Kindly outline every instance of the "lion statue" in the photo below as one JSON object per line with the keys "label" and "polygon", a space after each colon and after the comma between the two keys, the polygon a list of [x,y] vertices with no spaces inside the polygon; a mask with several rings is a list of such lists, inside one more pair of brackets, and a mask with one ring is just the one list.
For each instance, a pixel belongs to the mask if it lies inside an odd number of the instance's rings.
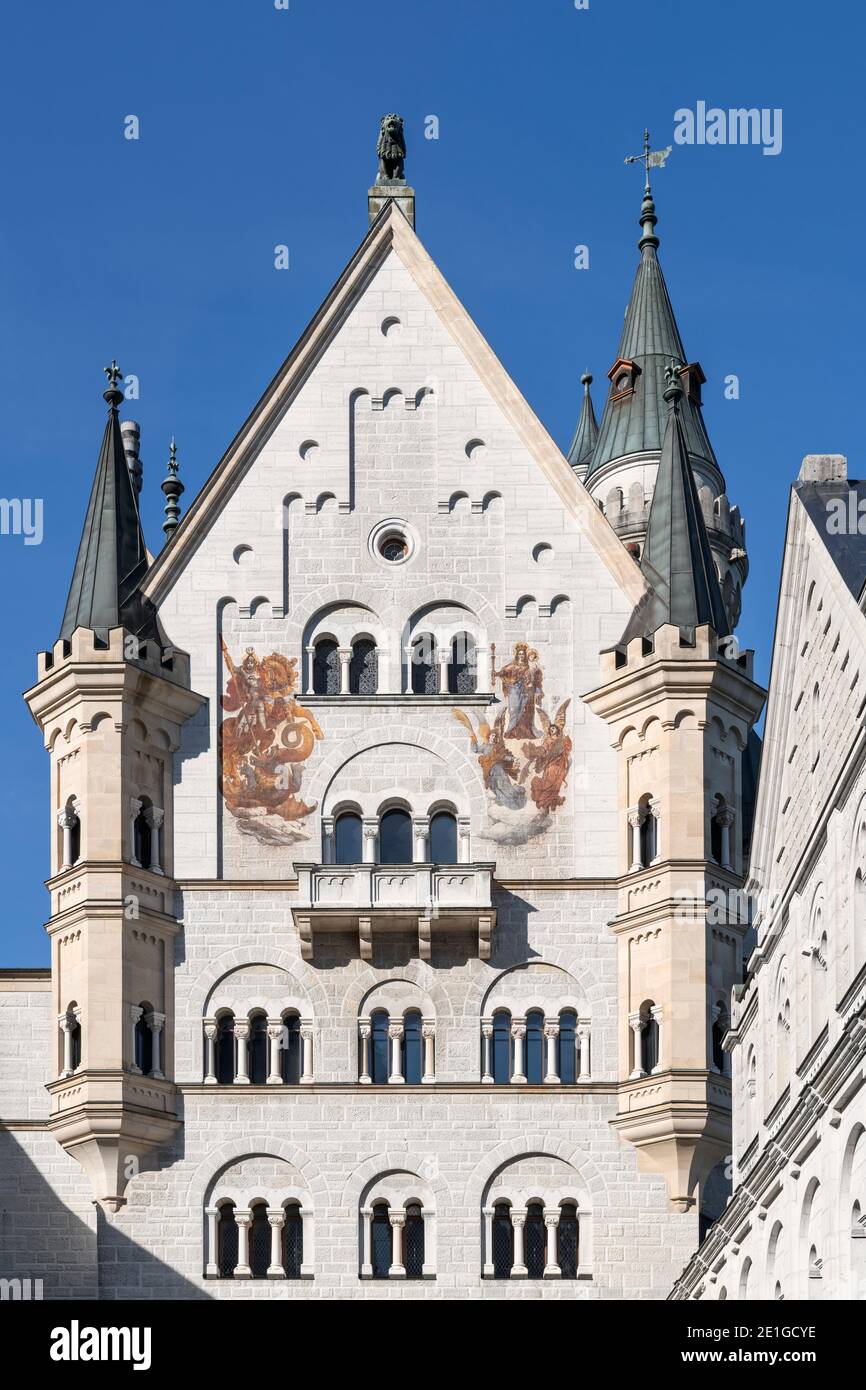
{"label": "lion statue", "polygon": [[382,117],[380,123],[380,131],[376,150],[379,161],[379,180],[403,179],[406,148],[402,116],[391,113]]}

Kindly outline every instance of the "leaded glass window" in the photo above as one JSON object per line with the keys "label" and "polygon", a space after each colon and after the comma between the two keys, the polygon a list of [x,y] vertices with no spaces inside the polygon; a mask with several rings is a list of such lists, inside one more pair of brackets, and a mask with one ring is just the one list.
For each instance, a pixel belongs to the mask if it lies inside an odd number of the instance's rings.
{"label": "leaded glass window", "polygon": [[303,1219],[300,1207],[296,1205],[288,1205],[285,1210],[285,1222],[282,1235],[283,1255],[283,1267],[287,1278],[300,1278],[303,1259]]}
{"label": "leaded glass window", "polygon": [[524,1259],[529,1278],[538,1279],[543,1278],[545,1261],[545,1230],[543,1212],[543,1206],[539,1203],[529,1203],[524,1230]]}
{"label": "leaded glass window", "polygon": [[349,682],[351,694],[376,694],[378,685],[377,662],[377,650],[374,641],[362,638],[353,645],[349,673]]}
{"label": "leaded glass window", "polygon": [[221,1278],[232,1278],[238,1261],[238,1229],[235,1219],[235,1213],[233,1204],[226,1204],[220,1207],[220,1214],[218,1222],[218,1266]]}
{"label": "leaded glass window", "polygon": [[557,1262],[560,1267],[562,1278],[576,1279],[579,1259],[579,1234],[577,1210],[574,1204],[568,1203],[561,1206],[557,1237]]}
{"label": "leaded glass window", "polygon": [[411,685],[413,693],[424,694],[436,694],[438,690],[437,651],[435,640],[431,634],[422,634],[413,641],[411,651],[412,670],[411,675]]}
{"label": "leaded glass window", "polygon": [[388,1278],[392,1259],[392,1239],[388,1205],[378,1203],[373,1210],[371,1237],[371,1248],[373,1275],[374,1278]]}
{"label": "leaded glass window", "polygon": [[402,1041],[403,1073],[406,1083],[416,1085],[421,1083],[422,1073],[422,1017],[419,1011],[411,1010],[404,1017],[404,1032]]}
{"label": "leaded glass window", "polygon": [[313,664],[313,689],[316,694],[339,694],[341,687],[340,661],[337,641],[330,639],[324,639],[315,644]]}
{"label": "leaded glass window", "polygon": [[252,1220],[249,1231],[249,1262],[253,1278],[266,1278],[270,1262],[271,1242],[271,1231],[265,1203],[260,1203],[252,1207]]}
{"label": "leaded glass window", "polygon": [[498,1279],[510,1278],[513,1261],[513,1232],[509,1206],[505,1203],[496,1203],[492,1220],[492,1261],[494,1268],[494,1277]]}
{"label": "leaded glass window", "polygon": [[492,1047],[493,1055],[493,1075],[495,1084],[506,1085],[510,1083],[511,1071],[511,1014],[507,1011],[500,1011],[494,1014]]}
{"label": "leaded glass window", "polygon": [[449,692],[453,694],[466,694],[475,693],[477,686],[477,662],[475,642],[469,633],[459,633],[454,637],[451,647],[451,659],[449,667]]}
{"label": "leaded glass window", "polygon": [[576,1035],[577,1017],[573,1010],[564,1010],[559,1017],[559,1035],[557,1043],[558,1057],[558,1073],[562,1084],[574,1084],[576,1080]]}
{"label": "leaded glass window", "polygon": [[407,1206],[404,1233],[404,1265],[407,1278],[419,1278],[423,1277],[424,1253],[424,1220],[421,1206],[415,1202]]}
{"label": "leaded glass window", "polygon": [[380,1010],[372,1014],[371,1021],[370,1059],[370,1071],[372,1083],[381,1085],[388,1083],[389,1075],[389,1039],[388,1035],[389,1019],[388,1013]]}

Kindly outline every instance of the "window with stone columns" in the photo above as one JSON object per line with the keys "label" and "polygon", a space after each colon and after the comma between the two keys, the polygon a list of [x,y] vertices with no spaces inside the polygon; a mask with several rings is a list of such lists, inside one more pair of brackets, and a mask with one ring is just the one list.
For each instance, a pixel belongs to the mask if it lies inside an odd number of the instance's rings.
{"label": "window with stone columns", "polygon": [[630,872],[634,872],[654,864],[660,855],[660,845],[659,824],[661,813],[660,801],[647,792],[639,800],[638,804],[628,811]]}
{"label": "window with stone columns", "polygon": [[432,1084],[435,1080],[435,1019],[428,1003],[429,1013],[423,1013],[423,1005],[407,1007],[399,1014],[384,1007],[375,1007],[359,1018],[359,1081],[363,1084],[382,1085],[407,1084],[411,1085]]}
{"label": "window with stone columns", "polygon": [[407,651],[407,658],[409,669],[409,688],[405,693],[424,694],[436,694],[439,690],[439,668],[438,651],[435,639],[430,633],[423,633],[415,637]]}
{"label": "window with stone columns", "polygon": [[349,664],[349,691],[353,694],[375,694],[378,689],[378,663],[376,642],[370,637],[362,636],[353,639],[351,646],[351,656]]}
{"label": "window with stone columns", "polygon": [[76,797],[70,796],[56,816],[59,830],[58,861],[59,871],[69,869],[79,861],[81,850],[81,836],[80,803]]}
{"label": "window with stone columns", "polygon": [[205,1210],[205,1277],[213,1279],[254,1280],[280,1280],[312,1277],[312,1208],[305,1194],[247,1192],[217,1188],[216,1194]]}
{"label": "window with stone columns", "polygon": [[432,1195],[426,1183],[414,1174],[396,1172],[376,1180],[364,1195],[360,1210],[360,1275],[362,1279],[403,1280],[430,1278],[435,1276],[435,1211]]}
{"label": "window with stone columns", "polygon": [[468,816],[460,814],[452,801],[439,799],[418,809],[405,796],[391,798],[375,810],[375,814],[365,814],[359,805],[339,801],[334,811],[322,815],[322,860],[323,864],[356,865],[372,863],[449,865],[470,862],[470,828]]}
{"label": "window with stone columns", "polygon": [[295,1085],[312,1084],[314,1077],[314,1028],[312,1019],[302,1017],[296,1007],[282,1008],[276,1003],[230,1009],[220,1008],[203,1021],[204,1039],[204,1080],[206,1084],[227,1085]]}
{"label": "window with stone columns", "polygon": [[81,1008],[72,1000],[58,1020],[61,1045],[61,1053],[59,1074],[61,1079],[72,1075],[81,1066],[82,1054]]}
{"label": "window with stone columns", "polygon": [[312,682],[308,692],[323,695],[339,694],[341,690],[341,666],[338,641],[328,637],[322,637],[311,647]]}
{"label": "window with stone columns", "polygon": [[636,1011],[628,1016],[632,1035],[632,1068],[629,1079],[635,1079],[663,1070],[662,1041],[662,1027],[663,1015],[661,1007],[649,999],[644,1001]]}
{"label": "window with stone columns", "polygon": [[735,817],[732,808],[727,805],[723,796],[719,794],[713,798],[710,825],[710,842],[711,858],[723,868],[730,869],[735,868],[732,833]]}
{"label": "window with stone columns", "polygon": [[141,867],[160,874],[164,873],[162,851],[162,830],[164,822],[164,812],[161,808],[154,806],[149,798],[145,796],[140,798],[134,797],[130,801],[132,851],[131,862],[137,867]]}
{"label": "window with stone columns", "polygon": [[725,1050],[723,1044],[724,1037],[728,1031],[730,1022],[727,1007],[724,1000],[718,1000],[712,1007],[711,1043],[712,1047],[712,1067],[719,1075],[730,1076],[730,1056]]}
{"label": "window with stone columns", "polygon": [[481,1019],[481,1079],[484,1084],[509,1085],[533,1084],[556,1085],[587,1084],[590,1080],[590,1044],[591,1030],[589,1020],[580,1016],[576,1007],[562,1008],[555,1012],[549,1007],[536,1006],[519,1015],[502,1006]]}
{"label": "window with stone columns", "polygon": [[130,1021],[132,1033],[132,1064],[130,1068],[134,1073],[163,1080],[162,1055],[163,1032],[165,1021],[165,1014],[156,1010],[146,1001],[130,1009]]}
{"label": "window with stone columns", "polygon": [[581,1248],[588,1240],[590,1214],[587,1206],[582,1208],[576,1196],[555,1192],[508,1190],[504,1179],[496,1184],[482,1212],[484,1227],[484,1254],[483,1277],[491,1279],[575,1279],[589,1276],[588,1251]]}

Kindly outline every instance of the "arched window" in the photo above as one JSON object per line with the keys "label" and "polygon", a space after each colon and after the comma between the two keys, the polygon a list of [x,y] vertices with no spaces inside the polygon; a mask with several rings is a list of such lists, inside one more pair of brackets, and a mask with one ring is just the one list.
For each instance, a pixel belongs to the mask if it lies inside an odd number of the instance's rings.
{"label": "arched window", "polygon": [[419,1011],[410,1010],[404,1016],[403,1036],[401,1046],[403,1061],[403,1073],[406,1084],[417,1085],[421,1083],[422,1073],[422,1016]]}
{"label": "arched window", "polygon": [[818,937],[817,945],[813,949],[810,965],[810,999],[812,1015],[811,1022],[811,1029],[813,1036],[817,1036],[827,1021],[828,1013],[828,942],[827,933],[821,929],[822,914],[820,907],[816,913],[813,929]]}
{"label": "arched window", "polygon": [[513,1231],[509,1205],[503,1201],[495,1204],[492,1222],[492,1261],[495,1279],[510,1279],[513,1262]]}
{"label": "arched window", "polygon": [[313,689],[315,694],[339,694],[341,689],[341,675],[338,642],[325,638],[316,643],[314,651],[313,666]]}
{"label": "arched window", "polygon": [[216,1045],[216,1071],[218,1084],[232,1084],[235,1076],[235,1058],[234,1015],[228,1014],[222,1016],[218,1021],[218,1027]]}
{"label": "arched window", "polygon": [[413,693],[424,694],[437,694],[438,688],[437,650],[435,639],[432,635],[426,633],[414,638],[411,648],[411,687]]}
{"label": "arched window", "polygon": [[723,1039],[728,1030],[728,1022],[727,1011],[722,1001],[718,1001],[714,1010],[715,1017],[712,1027],[712,1057],[713,1065],[720,1074],[727,1075],[728,1071],[728,1056],[723,1046]]}
{"label": "arched window", "polygon": [[151,867],[152,859],[152,835],[149,812],[151,808],[150,801],[146,798],[141,801],[141,807],[135,819],[133,827],[133,837],[134,841],[133,852],[134,858],[141,867],[146,868]]}
{"label": "arched window", "polygon": [[575,1084],[577,1075],[576,1062],[576,1046],[577,1014],[572,1010],[563,1010],[559,1016],[559,1036],[557,1042],[557,1066],[561,1084]]}
{"label": "arched window", "polygon": [[562,1278],[576,1279],[579,1262],[579,1229],[576,1203],[566,1202],[560,1206],[560,1216],[557,1231],[557,1262],[560,1268]]}
{"label": "arched window", "polygon": [[422,1279],[425,1254],[424,1220],[422,1208],[419,1203],[409,1203],[406,1207],[406,1218],[404,1232],[404,1265],[407,1278]]}
{"label": "arched window", "polygon": [[249,1079],[252,1084],[262,1085],[266,1083],[269,1071],[268,1054],[267,1019],[263,1014],[255,1014],[250,1021],[250,1033],[248,1045],[248,1069]]}
{"label": "arched window", "polygon": [[776,1076],[777,1096],[781,1095],[789,1083],[790,1077],[790,1003],[787,997],[783,996],[778,1010],[776,1028]]}
{"label": "arched window", "polygon": [[748,1293],[752,1262],[749,1256],[744,1261],[741,1271],[739,1286],[739,1298],[741,1302],[748,1297]]}
{"label": "arched window", "polygon": [[360,864],[363,858],[362,845],[362,819],[356,812],[345,812],[338,816],[335,825],[335,863],[340,864]]}
{"label": "arched window", "polygon": [[640,1031],[641,1049],[641,1068],[645,1074],[650,1074],[659,1063],[659,1027],[657,1019],[653,1012],[654,1005],[647,1003],[641,1008],[641,1027]]}
{"label": "arched window", "polygon": [[527,1083],[538,1085],[542,1083],[544,1072],[544,1014],[539,1010],[532,1010],[526,1016],[525,1063],[525,1068]]}
{"label": "arched window", "polygon": [[640,808],[642,815],[640,823],[640,864],[644,867],[650,866],[658,854],[657,837],[657,822],[651,808],[651,798],[647,796],[641,799]]}
{"label": "arched window", "polygon": [[378,668],[376,643],[369,639],[359,639],[353,644],[349,672],[349,682],[350,692],[354,694],[376,694],[378,686]]}
{"label": "arched window", "polygon": [[524,1259],[527,1270],[527,1277],[534,1279],[542,1279],[544,1274],[546,1246],[543,1205],[538,1202],[532,1202],[528,1204],[524,1232]]}
{"label": "arched window", "polygon": [[74,1017],[73,1021],[70,1028],[71,1052],[71,1065],[73,1070],[77,1069],[81,1066],[82,1056],[82,1035],[80,1021],[78,1017]]}
{"label": "arched window", "polygon": [[370,1073],[372,1084],[381,1085],[388,1084],[389,1076],[389,1014],[383,1010],[378,1010],[371,1015]]}
{"label": "arched window", "polygon": [[145,1003],[140,1005],[142,1011],[135,1024],[135,1063],[143,1075],[149,1075],[152,1069],[153,1061],[153,1051],[152,1047],[153,1037],[151,1029],[147,1020],[152,1011],[151,1006]]}
{"label": "arched window", "polygon": [[283,1020],[284,1032],[281,1062],[281,1071],[283,1082],[287,1084],[299,1084],[301,1073],[301,1046],[300,1019],[297,1014],[287,1014]]}
{"label": "arched window", "polygon": [[822,739],[821,701],[819,684],[815,683],[813,687],[811,705],[811,736],[812,746],[811,755],[812,767],[816,764],[820,756]]}
{"label": "arched window", "polygon": [[711,857],[714,862],[722,865],[722,829],[718,814],[720,807],[719,798],[713,804],[713,809],[710,822],[711,852]]}
{"label": "arched window", "polygon": [[270,1263],[271,1243],[271,1231],[267,1211],[267,1206],[263,1201],[251,1207],[252,1219],[249,1230],[249,1261],[252,1277],[265,1280]]}
{"label": "arched window", "polygon": [[393,1248],[388,1203],[377,1203],[373,1209],[371,1240],[371,1249],[373,1278],[388,1279],[392,1260],[392,1252]]}
{"label": "arched window", "polygon": [[300,1278],[303,1261],[303,1219],[299,1203],[290,1203],[285,1206],[285,1219],[282,1234],[282,1257],[283,1268],[287,1278],[294,1279]]}
{"label": "arched window", "polygon": [[219,1209],[218,1230],[218,1266],[220,1278],[233,1278],[238,1261],[239,1248],[238,1231],[233,1203],[224,1203]]}
{"label": "arched window", "polygon": [[475,641],[470,634],[464,632],[458,634],[453,638],[451,646],[451,658],[448,675],[449,692],[453,694],[462,694],[475,693],[477,688],[477,659]]}
{"label": "arched window", "polygon": [[493,1075],[494,1083],[500,1085],[510,1085],[511,1071],[511,1013],[506,1010],[500,1010],[493,1015]]}
{"label": "arched window", "polygon": [[410,816],[405,810],[398,808],[391,808],[382,815],[379,825],[379,862],[383,864],[409,864],[413,861],[412,844],[412,825]]}
{"label": "arched window", "polygon": [[430,824],[430,861],[435,864],[454,864],[458,863],[457,840],[457,825],[455,816],[447,811],[439,811],[432,816]]}
{"label": "arched window", "polygon": [[69,796],[58,818],[60,827],[61,841],[59,860],[61,867],[73,866],[79,860],[81,847],[81,824],[78,812],[78,804],[74,796]]}

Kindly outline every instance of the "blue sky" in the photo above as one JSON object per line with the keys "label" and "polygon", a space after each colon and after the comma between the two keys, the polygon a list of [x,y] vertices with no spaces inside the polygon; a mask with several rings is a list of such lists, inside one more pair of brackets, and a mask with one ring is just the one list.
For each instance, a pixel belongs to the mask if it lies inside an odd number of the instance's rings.
{"label": "blue sky", "polygon": [[[649,125],[655,146],[671,143],[678,108],[782,108],[783,150],[770,158],[753,146],[679,146],[654,180],[663,264],[688,355],[705,368],[705,419],[733,499],[746,515],[751,566],[739,636],[757,650],[759,676],[767,675],[788,489],[806,452],[846,452],[853,477],[866,473],[861,453],[863,253],[862,8],[829,0],[818,6],[798,0],[593,0],[580,12],[571,0],[400,0],[292,0],[286,12],[267,0],[158,0],[102,6],[44,2],[6,8],[0,74],[4,197],[0,225],[0,428],[5,496],[44,498],[44,540],[37,547],[0,535],[0,600],[7,639],[0,728],[5,785],[0,807],[5,907],[0,964],[47,963],[48,758],[19,694],[35,677],[35,652],[56,638],[103,425],[102,368],[112,357],[141,380],[140,399],[126,411],[141,422],[146,532],[152,549],[161,541],[162,481],[169,437],[175,433],[189,501],[363,236],[379,115],[392,109],[405,116],[419,235],[543,422],[565,449],[573,431],[583,369],[593,370],[599,409],[636,262],[641,175],[622,164]],[[276,244],[290,247],[290,270],[274,270]],[[589,246],[589,270],[574,270],[575,245]],[[740,400],[724,400],[726,375],[740,378]],[[139,140],[124,140],[124,117],[140,119]],[[423,138],[429,115],[439,118],[439,140]]]}

